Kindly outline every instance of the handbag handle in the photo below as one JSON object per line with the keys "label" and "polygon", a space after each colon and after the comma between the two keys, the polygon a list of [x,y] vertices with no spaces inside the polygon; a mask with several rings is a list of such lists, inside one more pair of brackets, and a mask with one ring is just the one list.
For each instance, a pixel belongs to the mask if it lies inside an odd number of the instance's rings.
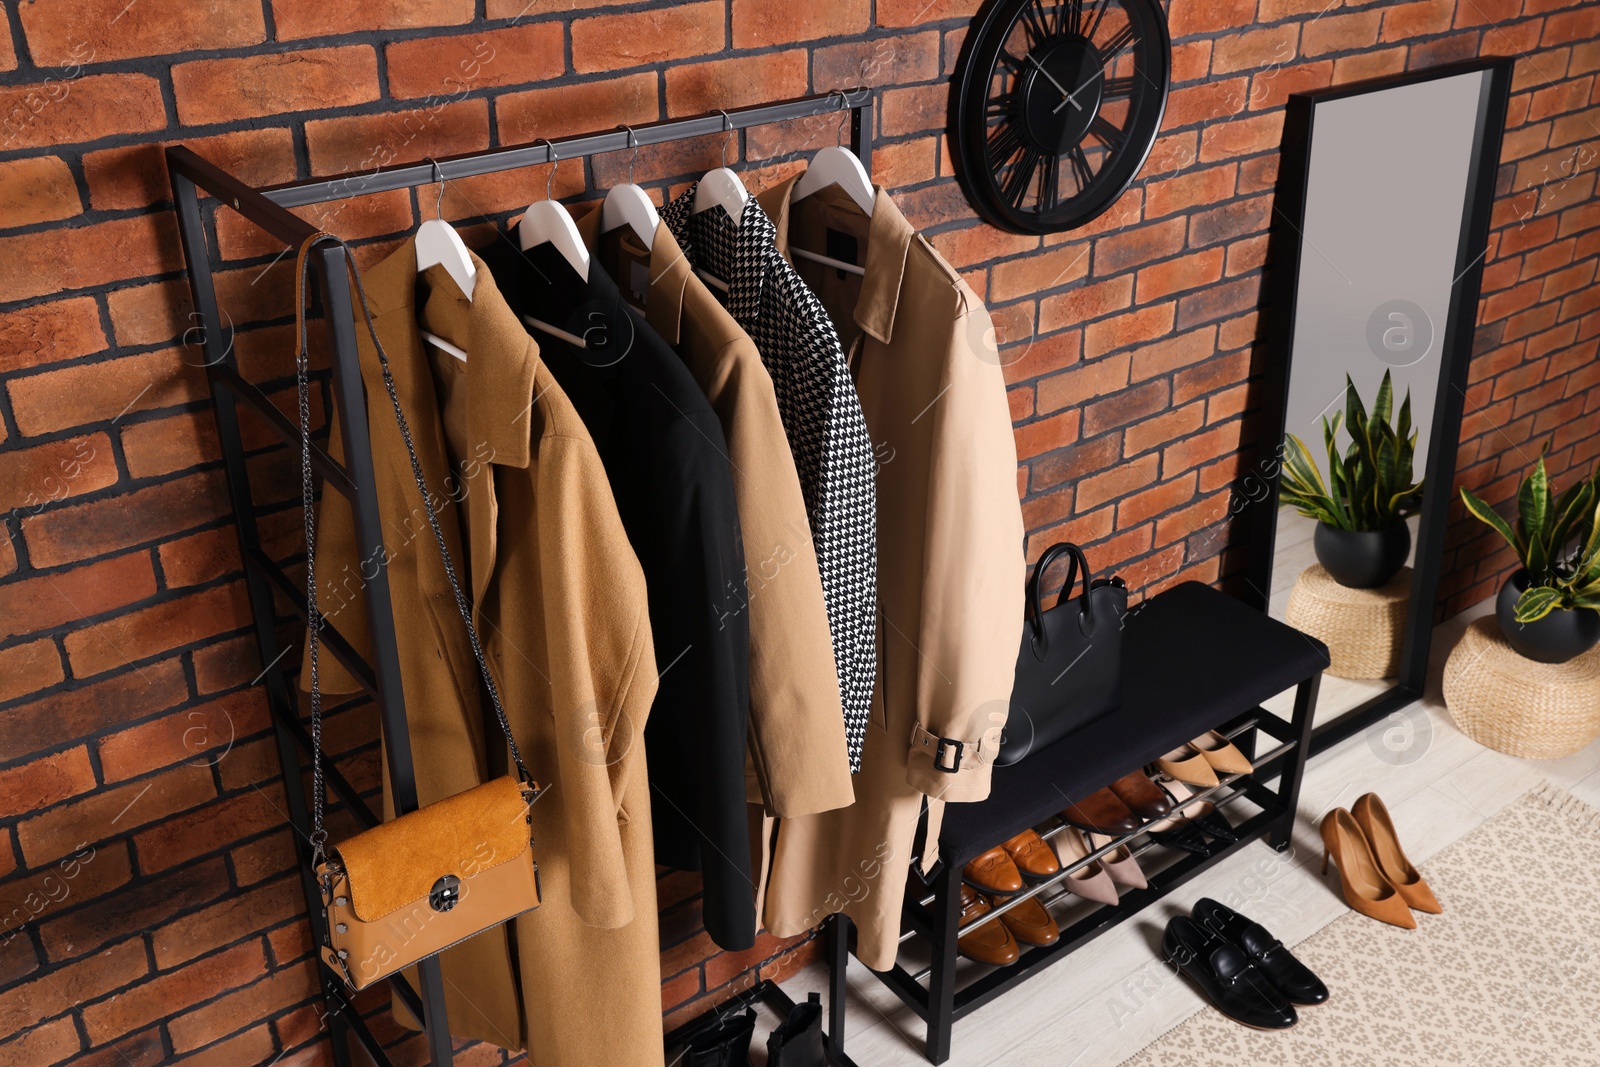
{"label": "handbag handle", "polygon": [[378,337],[362,282],[347,245],[332,235],[319,231],[302,242],[296,259],[296,371],[301,439],[302,501],[307,549],[307,587],[308,655],[311,683],[313,797],[311,841],[315,864],[322,861],[326,838],[324,823],[325,796],[321,739],[321,698],[318,671],[318,655],[322,617],[318,608],[315,569],[315,531],[309,421],[309,355],[306,318],[309,253],[314,245],[327,239],[341,248],[348,273],[363,313],[367,331],[374,347],[425,512],[441,554],[444,570],[468,634],[470,644],[498,724],[505,737],[521,783],[533,787],[533,780],[523,761],[482,648],[481,643],[444,537],[397,393],[387,357]]}
{"label": "handbag handle", "polygon": [[1081,548],[1073,543],[1061,542],[1050,547],[1041,557],[1028,581],[1027,604],[1032,643],[1036,657],[1042,660],[1048,652],[1048,637],[1044,625],[1040,593],[1043,576],[1050,565],[1063,555],[1070,556],[1070,566],[1068,576],[1057,598],[1056,607],[1068,600],[1073,583],[1080,573],[1082,582],[1080,604],[1079,628],[1086,637],[1092,635],[1095,625],[1091,595],[1091,574],[1087,560]]}

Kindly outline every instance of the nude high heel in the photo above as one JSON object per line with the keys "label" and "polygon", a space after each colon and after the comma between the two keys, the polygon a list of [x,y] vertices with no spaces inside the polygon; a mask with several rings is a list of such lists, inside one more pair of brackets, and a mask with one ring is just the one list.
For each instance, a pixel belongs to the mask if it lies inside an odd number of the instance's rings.
{"label": "nude high heel", "polygon": [[1442,907],[1426,881],[1405,854],[1386,806],[1376,794],[1369,793],[1359,798],[1352,806],[1351,814],[1369,841],[1379,868],[1410,908],[1434,914],[1442,914]]}
{"label": "nude high heel", "polygon": [[[1119,898],[1115,884],[1100,860],[1096,860],[1066,875],[1061,884],[1067,891],[1089,900],[1109,905],[1117,905]],[[1086,858],[1091,851],[1082,832],[1069,826],[1056,835],[1054,844],[1063,868]]]}
{"label": "nude high heel", "polygon": [[1335,808],[1324,816],[1320,828],[1324,846],[1322,872],[1325,876],[1330,855],[1336,861],[1343,897],[1350,908],[1371,918],[1407,929],[1415,929],[1417,924],[1406,902],[1381,871],[1366,837],[1350,812],[1342,808]]}
{"label": "nude high heel", "polygon": [[[1127,846],[1124,844],[1102,856],[1099,861],[1114,882],[1136,889],[1148,888],[1148,883],[1138,863]],[[1091,849],[1098,849],[1110,843],[1113,839],[1103,835],[1090,834],[1087,839]]]}

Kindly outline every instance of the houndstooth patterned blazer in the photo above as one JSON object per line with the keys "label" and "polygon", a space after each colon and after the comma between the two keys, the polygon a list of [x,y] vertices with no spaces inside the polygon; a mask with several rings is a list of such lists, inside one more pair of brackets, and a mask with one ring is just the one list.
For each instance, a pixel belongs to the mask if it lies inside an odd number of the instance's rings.
{"label": "houndstooth patterned blazer", "polygon": [[691,264],[728,284],[728,311],[753,339],[770,374],[806,504],[824,592],[843,705],[851,774],[858,772],[876,676],[876,462],[858,397],[834,326],[821,303],[776,248],[774,224],[754,198],[748,200],[738,227],[721,210],[693,214],[694,185],[660,211]]}

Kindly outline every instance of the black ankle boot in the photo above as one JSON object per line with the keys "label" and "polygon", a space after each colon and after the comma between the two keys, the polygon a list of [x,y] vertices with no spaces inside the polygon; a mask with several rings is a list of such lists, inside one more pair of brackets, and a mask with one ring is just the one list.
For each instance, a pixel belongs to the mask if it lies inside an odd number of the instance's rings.
{"label": "black ankle boot", "polygon": [[768,1040],[768,1056],[767,1067],[827,1067],[821,1023],[822,1013],[819,993],[811,992],[806,1003],[798,1004],[792,1009],[788,1018],[770,1033]]}
{"label": "black ankle boot", "polygon": [[744,1014],[726,1017],[718,1025],[691,1037],[685,1046],[683,1067],[750,1067],[749,1052],[756,1016],[754,1009],[749,1009]]}

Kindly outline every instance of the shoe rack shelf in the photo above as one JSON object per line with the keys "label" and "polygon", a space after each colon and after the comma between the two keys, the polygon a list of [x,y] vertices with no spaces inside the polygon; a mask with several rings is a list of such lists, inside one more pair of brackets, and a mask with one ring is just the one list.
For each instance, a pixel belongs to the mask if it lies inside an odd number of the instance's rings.
{"label": "shoe rack shelf", "polygon": [[[914,873],[906,889],[901,957],[912,940],[924,942],[932,961],[915,969],[900,959],[888,971],[872,972],[926,1023],[925,1054],[934,1065],[949,1059],[954,1023],[1127,920],[1194,877],[1262,838],[1280,852],[1289,845],[1322,671],[1329,661],[1326,646],[1226,595],[1197,583],[1187,583],[1149,599],[1128,618],[1124,640],[1124,700],[1118,713],[1085,728],[1012,767],[996,768],[989,800],[948,806],[939,842],[940,860],[925,881]],[[1236,742],[1257,768],[1252,773],[1223,775],[1219,783],[1182,800],[1175,811],[1245,799],[1257,809],[1234,827],[1237,842],[1216,841],[1209,855],[1178,852],[1176,861],[1146,874],[1148,887],[1123,891],[1116,906],[1099,905],[1065,927],[1053,945],[1027,948],[1013,965],[991,968],[973,962],[957,976],[957,940],[1031,898],[1055,910],[1071,898],[1062,885],[1071,873],[1125,844],[1138,857],[1160,847],[1143,827],[1112,840],[964,927],[959,923],[961,869],[972,857],[1028,828],[1045,823],[1066,806],[1213,728]],[[830,931],[831,998],[841,1004],[854,930],[842,915]],[[1292,687],[1297,691],[1290,719],[1263,709],[1263,701]],[[1063,826],[1040,832],[1046,840],[1069,828]]]}
{"label": "shoe rack shelf", "polygon": [[[1073,874],[1126,844],[1135,860],[1153,850],[1168,848],[1149,837],[1149,829],[1143,828],[1118,836],[1044,880],[1036,882],[1023,892],[1008,897],[1005,904],[993,906],[983,917],[958,928],[957,938],[963,938],[1028,900],[1038,898],[1046,905],[1081,899],[1065,891],[1064,882]],[[1246,795],[1247,774],[1223,775],[1217,786],[1205,788],[1174,805],[1172,816],[1203,806],[1208,801],[1220,809],[1223,805]],[[922,911],[934,903],[935,895],[927,892],[919,901],[920,909],[911,912],[911,926],[900,935],[902,943],[928,931],[928,924],[922,917]],[[1240,740],[1258,727],[1260,718],[1251,714],[1242,722],[1219,731],[1231,740]],[[1293,741],[1283,743],[1258,757],[1266,767],[1295,748]],[[1048,842],[1064,832],[1074,831],[1074,827],[1064,823],[1039,832],[1039,837]],[[919,981],[927,978],[932,968],[926,968],[913,976]],[[1211,856],[1221,849],[1221,844],[1211,849]]]}

